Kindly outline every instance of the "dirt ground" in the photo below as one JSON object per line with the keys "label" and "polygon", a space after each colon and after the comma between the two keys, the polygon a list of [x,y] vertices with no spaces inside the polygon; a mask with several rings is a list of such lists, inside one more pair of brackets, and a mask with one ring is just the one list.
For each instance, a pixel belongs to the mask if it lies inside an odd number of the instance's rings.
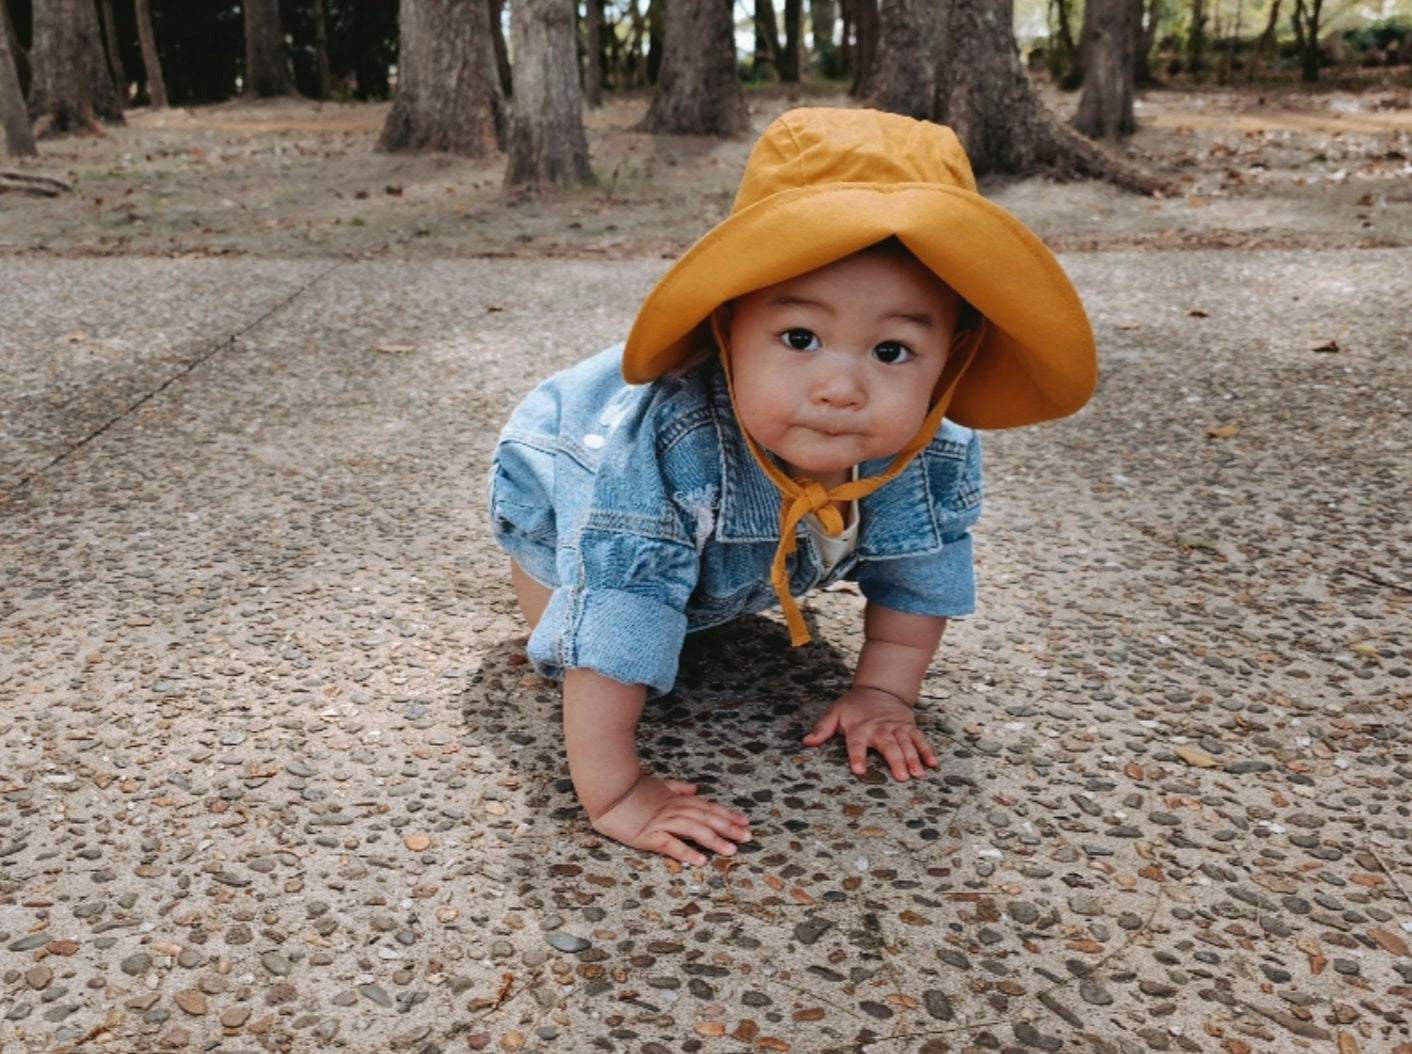
{"label": "dirt ground", "polygon": [[[501,189],[502,159],[475,161],[440,155],[388,155],[374,148],[388,107],[376,104],[323,104],[300,100],[231,103],[191,109],[137,110],[105,136],[45,141],[38,162],[9,165],[12,171],[63,178],[74,190],[55,199],[0,192],[0,253],[73,255],[451,256],[674,256],[727,211],[750,142],[650,136],[632,130],[646,108],[645,96],[615,97],[586,118],[598,185],[569,193],[525,197]],[[1412,239],[1412,88],[1405,70],[1401,77],[1360,91],[1164,90],[1147,93],[1138,103],[1139,133],[1121,149],[1130,159],[1183,188],[1177,196],[1152,200],[1091,183],[1057,184],[1046,180],[990,181],[983,188],[1063,251],[1127,247],[1367,247],[1407,245]],[[835,89],[773,87],[749,93],[754,129],[792,105],[847,105],[846,97]],[[1061,113],[1077,104],[1077,95],[1051,97]]]}

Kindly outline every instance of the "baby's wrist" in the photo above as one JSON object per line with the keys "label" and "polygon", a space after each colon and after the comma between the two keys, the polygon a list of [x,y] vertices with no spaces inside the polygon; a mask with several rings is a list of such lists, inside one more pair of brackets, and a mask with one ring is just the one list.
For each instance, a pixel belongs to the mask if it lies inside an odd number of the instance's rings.
{"label": "baby's wrist", "polygon": [[605,805],[592,808],[585,802],[584,807],[592,823],[596,823],[629,799],[648,776],[648,772],[644,769],[639,769],[635,778],[623,791]]}
{"label": "baby's wrist", "polygon": [[853,682],[852,690],[872,692],[884,696],[901,704],[910,710],[915,708],[917,700],[914,696],[911,700],[887,688],[871,684]]}

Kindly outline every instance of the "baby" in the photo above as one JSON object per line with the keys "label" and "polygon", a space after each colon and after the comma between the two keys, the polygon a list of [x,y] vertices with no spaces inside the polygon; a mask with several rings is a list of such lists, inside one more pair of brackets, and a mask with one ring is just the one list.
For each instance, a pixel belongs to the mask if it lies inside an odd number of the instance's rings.
{"label": "baby", "polygon": [[640,767],[635,730],[647,698],[672,688],[684,634],[779,604],[795,645],[809,639],[794,597],[841,579],[855,581],[866,600],[863,644],[850,688],[819,717],[803,742],[814,747],[842,734],[853,772],[863,774],[869,750],[879,753],[896,781],[920,776],[939,762],[913,717],[921,683],[949,618],[970,613],[974,603],[970,535],[982,499],[977,429],[1019,426],[1070,414],[1086,402],[1095,382],[1095,349],[1083,307],[1052,253],[1012,215],[978,195],[964,150],[947,127],[868,110],[798,109],[773,121],[752,150],[731,214],[675,262],[643,301],[626,343],[543,381],[511,415],[495,451],[491,483],[492,522],[531,633],[527,650],[538,671],[563,680],[564,741],[575,792],[596,830],[618,841],[700,866],[704,849],[730,856],[750,835],[747,816]]}

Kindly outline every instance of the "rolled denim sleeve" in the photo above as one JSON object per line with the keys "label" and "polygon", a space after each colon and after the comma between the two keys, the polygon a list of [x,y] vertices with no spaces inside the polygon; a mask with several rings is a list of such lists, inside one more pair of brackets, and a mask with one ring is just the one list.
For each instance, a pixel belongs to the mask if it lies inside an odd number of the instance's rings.
{"label": "rolled denim sleeve", "polygon": [[529,644],[529,653],[542,673],[558,677],[569,668],[588,668],[623,684],[645,684],[654,695],[668,692],[675,681],[681,648],[687,631],[686,605],[698,575],[699,557],[693,547],[657,537],[595,525],[593,515],[581,536],[574,584],[555,590]]}
{"label": "rolled denim sleeve", "polygon": [[872,561],[860,568],[857,577],[859,589],[869,602],[901,612],[931,616],[956,617],[971,614],[975,609],[975,586],[971,535],[968,531],[943,539],[940,548],[933,553]]}
{"label": "rolled denim sleeve", "polygon": [[[916,490],[898,488],[905,506],[890,511],[890,518],[901,523],[894,534],[895,548],[890,552],[880,552],[860,566],[855,576],[861,592],[870,602],[902,612],[955,618],[975,611],[975,586],[971,529],[980,516],[983,494],[980,440],[976,432],[947,422],[917,459],[916,470],[920,475]],[[901,538],[910,539],[910,545],[901,543]]]}
{"label": "rolled denim sleeve", "polygon": [[664,435],[672,435],[668,424],[681,418],[668,384],[658,384],[652,399],[625,403],[625,412],[598,419],[597,463],[590,476],[573,478],[574,494],[563,493],[555,504],[561,508],[575,504],[581,512],[561,526],[555,564],[557,585],[529,642],[529,656],[541,673],[558,678],[567,669],[588,668],[623,684],[645,684],[654,695],[667,692],[674,682],[688,624],[687,605],[700,577],[700,554],[690,513],[676,499],[683,486]]}

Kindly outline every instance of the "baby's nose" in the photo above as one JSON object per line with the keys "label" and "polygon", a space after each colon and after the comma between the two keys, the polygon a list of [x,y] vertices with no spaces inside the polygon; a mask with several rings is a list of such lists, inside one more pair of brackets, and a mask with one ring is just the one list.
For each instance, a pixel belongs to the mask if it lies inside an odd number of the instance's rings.
{"label": "baby's nose", "polygon": [[814,384],[814,398],[825,405],[841,408],[856,406],[862,402],[864,397],[864,389],[854,369],[845,364],[825,366],[821,371]]}

